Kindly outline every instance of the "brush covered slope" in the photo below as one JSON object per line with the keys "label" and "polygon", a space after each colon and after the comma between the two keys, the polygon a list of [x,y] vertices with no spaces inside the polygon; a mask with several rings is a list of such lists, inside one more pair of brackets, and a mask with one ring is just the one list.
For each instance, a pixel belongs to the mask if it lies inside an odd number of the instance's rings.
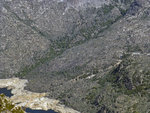
{"label": "brush covered slope", "polygon": [[34,0],[30,1],[26,0],[0,0],[0,20],[1,33],[0,42],[0,77],[5,78],[15,76],[28,79],[29,81],[26,89],[37,92],[49,92],[49,98],[59,99],[62,103],[79,111],[85,113],[144,113],[149,112],[150,107],[149,102],[150,98],[149,91],[150,90],[149,83],[150,79],[149,77],[150,73],[149,69],[150,63],[150,4],[149,0],[80,0]]}

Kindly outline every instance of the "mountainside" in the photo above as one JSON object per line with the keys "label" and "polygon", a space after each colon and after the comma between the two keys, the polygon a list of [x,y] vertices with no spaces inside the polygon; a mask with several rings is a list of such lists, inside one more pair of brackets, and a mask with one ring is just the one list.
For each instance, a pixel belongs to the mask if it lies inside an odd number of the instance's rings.
{"label": "mountainside", "polygon": [[112,3],[102,1],[94,0],[96,4],[101,4],[97,9],[95,5],[91,6],[84,6],[80,8],[76,7],[78,3],[79,4],[87,4],[92,1],[87,2],[82,0],[80,1],[65,1],[63,2],[50,0],[50,1],[45,0],[33,1],[35,0],[30,1],[26,0],[1,0],[0,7],[1,8],[0,12],[1,18],[0,16],[1,22],[0,20],[1,28],[1,41],[0,45],[1,57],[1,73],[6,75],[10,74],[14,74],[20,71],[24,66],[35,64],[39,58],[44,57],[45,53],[53,56],[53,52],[60,53],[64,52],[65,50],[77,45],[84,43],[89,40],[97,37],[102,32],[121,17],[126,11],[130,4],[124,3],[120,3],[112,1]]}
{"label": "mountainside", "polygon": [[37,92],[49,92],[49,98],[59,99],[62,103],[83,113],[148,113],[150,108],[149,97],[149,80],[150,70],[149,72],[150,61],[150,0],[1,0],[0,5],[0,78],[16,77],[29,79],[29,82],[26,89]]}

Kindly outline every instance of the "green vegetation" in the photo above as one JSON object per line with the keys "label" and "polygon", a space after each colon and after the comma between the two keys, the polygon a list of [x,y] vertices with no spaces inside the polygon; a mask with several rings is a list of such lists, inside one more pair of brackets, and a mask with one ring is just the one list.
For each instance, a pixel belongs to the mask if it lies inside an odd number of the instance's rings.
{"label": "green vegetation", "polygon": [[[136,85],[132,80],[131,82],[131,77],[134,77],[134,79],[132,79],[137,81],[135,82],[139,82],[138,84],[140,84],[139,75],[138,77],[137,75],[136,79],[133,72],[132,76],[131,73],[129,69],[130,67],[130,69],[135,68],[136,63],[131,59],[129,57],[125,57],[122,62],[118,66],[113,68],[104,78],[99,80],[99,84],[104,86],[106,82],[110,82],[111,83],[113,87],[117,88],[118,90],[119,91],[123,93],[128,95],[133,94],[137,94],[139,92],[143,92],[144,94],[143,90],[144,92],[146,88],[150,88],[150,87],[144,84],[138,85],[137,87]],[[134,89],[133,87],[134,85]]]}
{"label": "green vegetation", "polygon": [[[98,85],[99,83],[99,86],[93,87],[86,96],[85,100],[88,101],[86,102],[95,106],[99,106],[99,109],[103,108],[103,105],[108,107],[108,109],[112,111],[115,110],[117,111],[121,106],[125,106],[121,109],[125,110],[120,112],[128,113],[140,113],[147,112],[143,110],[145,109],[141,109],[141,105],[142,106],[146,104],[150,105],[148,103],[150,99],[149,91],[150,87],[150,82],[149,84],[150,77],[147,75],[150,75],[149,68],[149,64],[147,61],[147,65],[143,66],[140,65],[141,62],[144,62],[144,59],[135,59],[131,56],[128,53],[127,55],[125,54],[122,59],[122,62],[118,65],[111,69],[111,71],[107,72],[103,77],[99,78]],[[145,71],[140,71],[140,70],[144,70]],[[116,108],[112,107],[115,106],[116,106]],[[133,100],[135,100],[135,104],[134,102]],[[125,107],[128,106],[127,108]]]}
{"label": "green vegetation", "polygon": [[88,99],[88,104],[90,101],[90,103],[94,102],[91,100],[94,100],[97,94],[97,92],[98,91],[94,90],[88,94],[85,98],[87,101]]}
{"label": "green vegetation", "polygon": [[[74,46],[76,46],[80,44],[84,43],[89,40],[95,38],[97,38],[99,34],[108,28],[116,21],[120,18],[120,17],[115,20],[106,20],[106,22],[101,23],[100,26],[97,26],[97,24],[87,28],[81,28],[80,33],[85,39],[86,40],[81,40],[74,43],[71,41],[76,37],[75,35],[69,36],[65,35],[67,36],[61,37],[62,38],[56,40],[52,40],[50,39],[50,35],[46,32],[41,30],[34,26],[30,26],[32,25],[30,24],[34,22],[27,17],[27,19],[22,19],[15,13],[10,10],[9,6],[5,5],[5,7],[12,15],[15,18],[21,22],[25,25],[29,27],[34,31],[39,34],[39,35],[48,39],[51,41],[51,46],[49,50],[46,55],[45,55],[38,59],[33,59],[35,60],[35,64],[26,66],[25,67],[23,66],[20,72],[16,73],[15,76],[22,77],[23,77],[36,68],[42,64],[53,59],[61,54],[66,50]],[[107,6],[103,6],[105,7],[103,11],[105,13],[109,13],[107,12],[111,11],[114,7],[111,5]],[[24,15],[26,15],[25,13]],[[74,32],[73,30],[72,32]],[[64,75],[66,75],[65,73]]]}
{"label": "green vegetation", "polygon": [[76,66],[67,70],[64,70],[56,72],[52,72],[52,75],[58,75],[56,76],[60,75],[63,76],[68,79],[75,79],[77,75],[79,75],[83,72],[85,65],[81,66]]}
{"label": "green vegetation", "polygon": [[12,113],[25,113],[23,109],[20,107],[15,107],[14,103],[13,105],[12,103],[9,99],[4,96],[6,95],[0,94],[0,113],[9,113],[7,112]]}
{"label": "green vegetation", "polygon": [[89,28],[83,28],[80,30],[80,34],[84,37],[85,37],[85,40],[83,40],[76,43],[79,43],[75,45],[81,44],[91,39],[98,38],[98,35],[107,29],[114,23],[119,20],[122,16],[118,16],[115,20],[111,19],[106,19],[106,21],[98,23],[94,23],[96,24]]}
{"label": "green vegetation", "polygon": [[140,46],[137,45],[133,46],[129,45],[128,47],[127,45],[127,52],[142,52],[142,48],[141,50]]}
{"label": "green vegetation", "polygon": [[36,59],[36,63],[32,65],[28,66],[26,66],[19,72],[14,75],[18,77],[23,77],[24,76],[30,72],[34,69],[36,68],[47,61],[48,61],[54,58],[60,54],[62,53],[60,52],[55,52],[53,48],[50,48],[49,52],[45,55],[46,56],[38,59]]}
{"label": "green vegetation", "polygon": [[127,13],[127,10],[120,8],[119,9],[120,11],[123,16]]}
{"label": "green vegetation", "polygon": [[106,5],[104,6],[103,7],[103,13],[106,14],[110,12],[114,7],[113,5]]}

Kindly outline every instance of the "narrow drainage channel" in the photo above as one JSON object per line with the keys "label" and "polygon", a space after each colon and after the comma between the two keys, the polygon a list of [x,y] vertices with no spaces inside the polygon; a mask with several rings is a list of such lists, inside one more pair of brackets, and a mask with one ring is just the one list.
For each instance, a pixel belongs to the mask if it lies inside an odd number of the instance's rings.
{"label": "narrow drainage channel", "polygon": [[5,96],[10,97],[14,95],[12,94],[10,89],[9,91],[7,88],[6,88],[0,88],[0,94],[4,94]]}
{"label": "narrow drainage channel", "polygon": [[52,110],[45,111],[43,110],[36,110],[28,108],[27,107],[25,111],[28,113],[58,113]]}

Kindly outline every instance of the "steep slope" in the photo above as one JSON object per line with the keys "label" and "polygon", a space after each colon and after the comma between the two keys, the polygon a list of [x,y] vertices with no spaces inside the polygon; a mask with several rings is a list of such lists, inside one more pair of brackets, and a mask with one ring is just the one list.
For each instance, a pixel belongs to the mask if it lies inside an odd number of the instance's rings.
{"label": "steep slope", "polygon": [[[38,92],[49,92],[49,97],[59,99],[63,103],[68,106],[85,113],[133,113],[137,112],[142,113],[148,112],[149,108],[149,76],[149,64],[150,59],[149,55],[150,49],[150,18],[150,4],[149,0],[120,0],[103,1],[94,0],[93,4],[86,5],[92,1],[79,0],[75,1],[70,0],[58,1],[53,1],[39,0],[39,2],[31,1],[25,1],[17,0],[8,2],[4,1],[1,1],[2,7],[1,18],[4,19],[0,23],[5,25],[0,29],[6,28],[3,32],[7,39],[12,36],[11,45],[4,40],[4,44],[0,43],[2,48],[0,60],[1,70],[3,77],[9,74],[13,76],[17,76],[21,78],[27,78],[29,81],[28,85],[25,89]],[[20,27],[15,27],[10,30],[14,32],[5,33],[9,27],[16,26],[25,26],[21,29]],[[30,44],[24,47],[25,42],[29,37],[33,37],[26,42]],[[13,54],[14,54],[23,60],[20,64],[19,60]],[[26,55],[26,53],[33,54],[33,57]],[[24,53],[26,47],[29,47],[28,51]],[[11,24],[7,24],[11,19],[13,20]],[[18,39],[19,36],[20,42],[15,43]],[[17,33],[18,30],[22,30],[22,32]],[[4,39],[2,34],[0,40]],[[25,55],[19,57],[19,54]],[[15,62],[11,62],[13,58]],[[23,6],[26,4],[27,8]],[[8,44],[7,48],[4,47]],[[12,48],[14,43],[15,47]]]}
{"label": "steep slope", "polygon": [[30,1],[26,0],[0,0],[0,6],[1,10],[0,11],[1,37],[1,41],[0,45],[1,49],[0,63],[1,69],[1,76],[11,75],[16,74],[17,76],[20,71],[28,70],[32,69],[25,69],[30,65],[36,65],[40,63],[39,58],[43,58],[41,62],[44,62],[46,56],[46,60],[51,58],[53,56],[57,56],[57,54],[60,54],[67,49],[76,45],[83,43],[92,38],[97,37],[98,33],[102,31],[114,22],[118,18],[121,16],[120,12],[124,10],[129,5],[125,5],[122,10],[121,10],[119,5],[115,6],[118,3],[112,3],[112,5],[103,5],[108,2],[94,0],[96,5],[100,4],[98,8],[94,8],[97,6],[81,6],[81,9],[76,7],[76,4],[86,4],[88,3],[84,1],[78,1],[74,4],[70,5],[73,1],[68,1],[60,2],[51,0],[49,1],[45,0],[33,1],[35,0]]}
{"label": "steep slope", "polygon": [[[96,38],[78,46],[71,48],[67,50],[61,55],[57,57],[53,60],[44,64],[30,73],[27,78],[30,78],[30,83],[28,89],[35,91],[50,91],[50,97],[59,98],[67,105],[86,113],[93,113],[97,112],[101,113],[106,112],[110,113],[117,112],[127,113],[131,112],[138,112],[142,113],[146,112],[149,108],[142,105],[143,101],[145,105],[149,105],[148,101],[144,101],[146,99],[148,100],[148,90],[147,83],[135,83],[137,77],[141,82],[143,79],[138,77],[144,77],[145,81],[149,80],[147,77],[149,66],[149,44],[150,40],[149,35],[149,2],[147,1],[141,3],[141,1],[134,1],[131,6],[124,17],[123,17],[102,33],[98,34]],[[114,76],[111,72],[118,64],[122,66],[122,61],[125,66],[122,70],[118,72],[117,76],[123,76],[122,81],[119,86],[119,89],[117,85],[118,81],[114,82],[112,77]],[[145,92],[144,97],[139,96],[143,95],[143,91]],[[114,78],[115,79],[119,79],[118,77],[116,78],[116,73]],[[132,103],[131,98],[135,99]],[[130,56],[131,57],[126,57],[126,54]],[[141,70],[142,71],[136,71],[136,69]],[[40,79],[39,83],[36,81]],[[39,78],[42,76],[44,78]],[[99,78],[101,80],[98,82]],[[38,87],[38,90],[35,89]],[[139,103],[139,105],[136,104]]]}

